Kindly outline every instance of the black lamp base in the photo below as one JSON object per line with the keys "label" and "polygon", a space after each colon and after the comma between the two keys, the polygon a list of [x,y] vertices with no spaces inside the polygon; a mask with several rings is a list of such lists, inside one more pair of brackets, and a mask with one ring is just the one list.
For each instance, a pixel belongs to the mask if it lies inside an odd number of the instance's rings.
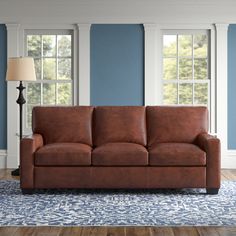
{"label": "black lamp base", "polygon": [[13,176],[20,176],[20,169],[18,168],[14,170],[11,172],[12,177]]}
{"label": "black lamp base", "polygon": [[[19,126],[20,126],[19,133],[20,131],[19,135],[20,141],[22,138],[22,110],[23,104],[27,103],[26,102],[23,95],[23,91],[25,88],[22,83],[22,81],[20,81],[20,83],[18,87],[17,88],[19,91],[19,95],[17,100],[16,101],[17,104],[19,104],[19,113],[20,117]],[[20,176],[20,169],[18,166],[18,168],[12,171],[11,174],[13,176]]]}

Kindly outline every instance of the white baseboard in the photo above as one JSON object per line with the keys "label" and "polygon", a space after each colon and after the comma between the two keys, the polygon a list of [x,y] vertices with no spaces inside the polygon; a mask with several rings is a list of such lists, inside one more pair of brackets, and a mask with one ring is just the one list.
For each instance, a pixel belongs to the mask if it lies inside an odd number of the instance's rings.
{"label": "white baseboard", "polygon": [[222,157],[222,159],[221,168],[226,169],[236,169],[236,150],[228,150],[226,156]]}
{"label": "white baseboard", "polygon": [[7,152],[6,150],[0,149],[0,169],[2,169],[6,168],[6,164]]}

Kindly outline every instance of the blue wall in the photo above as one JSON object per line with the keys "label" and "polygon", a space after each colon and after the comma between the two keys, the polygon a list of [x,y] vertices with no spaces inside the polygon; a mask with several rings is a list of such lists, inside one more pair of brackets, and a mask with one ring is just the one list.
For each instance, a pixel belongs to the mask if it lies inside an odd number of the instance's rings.
{"label": "blue wall", "polygon": [[235,25],[230,25],[228,31],[228,148],[231,149],[236,149],[236,25],[234,24]]}
{"label": "blue wall", "polygon": [[144,105],[144,34],[142,25],[128,24],[96,24],[91,26],[91,97],[91,105]]}
{"label": "blue wall", "polygon": [[5,80],[5,76],[7,64],[7,33],[5,25],[0,25],[0,149],[6,149],[7,147],[7,85]]}

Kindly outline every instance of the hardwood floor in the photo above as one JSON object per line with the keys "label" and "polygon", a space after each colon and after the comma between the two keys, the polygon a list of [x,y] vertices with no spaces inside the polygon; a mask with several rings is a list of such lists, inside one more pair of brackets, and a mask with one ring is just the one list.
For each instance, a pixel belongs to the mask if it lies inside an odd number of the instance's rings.
{"label": "hardwood floor", "polygon": [[[0,227],[0,236],[64,236],[137,236],[200,236],[236,236],[236,227],[47,227]],[[222,180],[236,180],[236,170],[222,170]],[[0,179],[20,179],[17,177],[11,177],[11,170],[0,170]]]}

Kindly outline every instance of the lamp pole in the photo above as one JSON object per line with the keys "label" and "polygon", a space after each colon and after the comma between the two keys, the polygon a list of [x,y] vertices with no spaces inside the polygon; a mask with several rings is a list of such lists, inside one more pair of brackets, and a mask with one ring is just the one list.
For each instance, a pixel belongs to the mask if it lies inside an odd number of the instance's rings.
{"label": "lamp pole", "polygon": [[[20,142],[21,140],[23,135],[22,134],[22,119],[23,121],[22,117],[23,105],[24,103],[25,105],[26,101],[23,95],[23,91],[25,88],[23,85],[22,81],[20,81],[20,83],[18,87],[16,87],[19,91],[19,95],[17,100],[16,101],[17,104],[19,104],[19,127],[20,125],[19,134]],[[20,169],[19,167],[11,172],[12,176],[19,176],[20,174]]]}
{"label": "lamp pole", "polygon": [[[14,57],[8,59],[8,66],[6,76],[6,80],[9,81],[20,81],[19,85],[20,86],[16,87],[19,91],[19,95],[17,100],[16,101],[17,104],[19,104],[19,136],[20,142],[23,137],[23,133],[22,135],[23,129],[23,121],[22,117],[23,113],[23,106],[26,102],[26,101],[23,95],[23,91],[25,88],[23,85],[22,81],[36,81],[36,77],[34,63],[34,59],[29,57]],[[14,176],[19,176],[20,174],[20,170],[19,165],[17,169],[12,171],[11,174]]]}
{"label": "lamp pole", "polygon": [[[17,104],[19,104],[20,120],[20,142],[22,138],[22,116],[23,104],[25,104],[25,99],[23,95],[23,91],[25,88],[23,85],[22,81],[20,81],[20,85],[17,87],[16,87],[19,91],[19,95],[17,100],[16,101]],[[19,176],[20,174],[20,167],[18,167],[18,168],[12,171],[11,174],[13,176]]]}
{"label": "lamp pole", "polygon": [[23,91],[25,88],[23,85],[22,81],[20,81],[20,83],[18,87],[17,88],[19,91],[19,95],[17,100],[16,101],[17,104],[19,104],[19,109],[20,121],[19,125],[20,123],[20,141],[22,138],[22,114],[23,104],[27,103],[26,102],[26,100],[25,100],[23,95]]}

